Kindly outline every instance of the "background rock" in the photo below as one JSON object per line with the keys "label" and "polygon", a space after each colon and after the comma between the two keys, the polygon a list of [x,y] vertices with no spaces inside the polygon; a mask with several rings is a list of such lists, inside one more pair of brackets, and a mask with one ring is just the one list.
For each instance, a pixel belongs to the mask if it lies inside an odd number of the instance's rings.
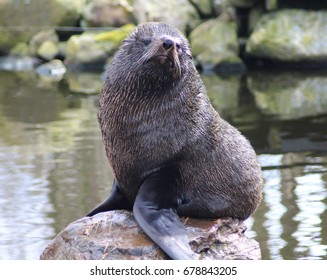
{"label": "background rock", "polygon": [[246,45],[246,53],[252,56],[279,60],[284,61],[296,62],[306,60],[320,62],[327,59],[327,11],[321,11],[287,10],[282,10],[276,12],[263,15],[257,23],[253,32],[249,38]]}
{"label": "background rock", "polygon": [[239,48],[237,34],[237,24],[228,18],[222,16],[216,19],[212,19],[204,22],[195,28],[190,34],[190,42],[192,49],[192,53],[205,71],[217,70],[218,67],[222,68],[227,66],[239,68],[241,70],[245,68],[242,61],[238,56]]}
{"label": "background rock", "polygon": [[159,0],[154,0],[150,1],[144,0],[134,0],[134,15],[138,23],[143,23],[149,21],[162,21],[167,22],[173,25],[181,30],[185,32],[189,26],[193,24],[191,23],[198,20],[199,16],[196,10],[190,3],[188,0],[169,0],[165,1]]}
{"label": "background rock", "polygon": [[31,52],[28,43],[24,42],[19,42],[12,48],[10,50],[9,54],[15,56],[31,56]]}
{"label": "background rock", "polygon": [[112,26],[118,27],[130,23],[134,21],[132,12],[133,8],[130,1],[124,0],[91,0],[93,1],[88,1],[87,5],[83,9],[82,15],[83,17],[83,25],[90,27],[105,27]]}
{"label": "background rock", "polygon": [[62,80],[63,77],[66,72],[66,68],[61,60],[55,59],[36,67],[36,73],[45,80],[50,81],[58,81]]}
{"label": "background rock", "polygon": [[49,0],[45,1],[41,0],[25,1],[16,1],[0,0],[0,51],[7,51],[17,43],[20,42],[26,42],[37,32],[45,26],[75,26],[80,16],[81,7],[84,3],[84,0]]}
{"label": "background rock", "polygon": [[58,43],[59,45],[59,38],[55,30],[53,29],[44,29],[35,34],[31,39],[29,43],[29,51],[31,55],[38,56],[46,60],[50,60],[57,56],[59,52]]}
{"label": "background rock", "polygon": [[[152,242],[137,225],[132,213],[124,210],[118,210],[98,214],[90,218],[86,217],[80,219],[72,223],[65,229],[47,246],[41,255],[40,259],[73,259],[96,260],[105,259],[109,260],[120,259],[159,259],[169,259],[167,255]],[[224,219],[212,220],[188,219],[183,219],[188,233],[192,249],[201,255],[203,259],[260,259],[260,249],[257,242],[247,238],[244,234],[246,227],[243,222],[229,218]]]}
{"label": "background rock", "polygon": [[104,32],[85,32],[80,35],[75,35],[71,36],[66,45],[66,63],[69,65],[94,64],[103,64],[111,54],[112,56],[119,46],[121,42],[134,27],[135,26],[131,24],[127,24],[118,29],[113,30]]}

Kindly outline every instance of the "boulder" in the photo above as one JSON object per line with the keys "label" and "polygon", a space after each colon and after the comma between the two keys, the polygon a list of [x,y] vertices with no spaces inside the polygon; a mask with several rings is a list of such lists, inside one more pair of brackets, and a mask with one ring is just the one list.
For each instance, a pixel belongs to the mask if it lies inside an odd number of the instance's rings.
{"label": "boulder", "polygon": [[205,72],[209,72],[215,70],[219,71],[222,70],[241,72],[245,69],[242,60],[238,57],[239,47],[237,35],[237,27],[235,22],[223,16],[216,19],[212,19],[204,22],[198,26],[191,32],[189,37],[193,55],[194,55]]}
{"label": "boulder", "polygon": [[[123,260],[170,259],[160,248],[149,239],[137,224],[132,213],[124,210],[117,210],[98,214],[92,217],[84,217],[72,223],[57,236],[45,249],[39,258],[43,260],[57,259],[102,260]],[[200,254],[202,259],[260,259],[261,255],[258,243],[254,240],[248,239],[244,234],[246,227],[243,222],[229,218],[215,220],[183,219],[187,230],[192,250]]]}
{"label": "boulder", "polygon": [[28,42],[34,34],[41,30],[45,26],[75,26],[77,23],[80,16],[80,13],[84,0],[51,0],[45,1],[41,0],[25,1],[18,1],[0,0],[0,51],[7,51],[12,47],[19,42]]}
{"label": "boulder", "polygon": [[33,56],[38,56],[46,60],[50,60],[56,57],[59,53],[59,48],[58,46],[59,42],[59,38],[55,30],[53,29],[44,29],[35,34],[31,39],[29,43],[30,54],[35,55]]}
{"label": "boulder", "polygon": [[120,0],[95,0],[93,1],[89,1],[83,9],[82,13],[83,21],[83,25],[89,27],[108,27],[106,26],[118,27],[129,23],[134,21],[132,12],[133,8],[129,2],[132,1]]}
{"label": "boulder", "polygon": [[62,80],[63,77],[66,72],[66,68],[61,60],[55,59],[36,67],[36,72],[43,80],[52,81],[58,81]]}
{"label": "boulder", "polygon": [[71,36],[66,45],[66,61],[67,65],[75,66],[78,65],[104,64],[108,57],[114,53],[119,46],[121,42],[134,27],[135,26],[131,24],[127,24],[117,29],[109,31],[103,32],[85,32],[80,35],[75,35]]}
{"label": "boulder", "polygon": [[48,41],[42,44],[37,51],[37,55],[42,58],[49,61],[49,60],[53,59],[59,54],[59,50],[58,46],[54,42]]}
{"label": "boulder", "polygon": [[134,0],[134,9],[133,13],[138,23],[142,23],[150,21],[158,21],[170,23],[179,29],[185,32],[190,25],[192,25],[192,22],[198,20],[199,16],[196,10],[188,0],[169,0],[165,1],[159,0],[154,0],[150,1],[146,0]]}
{"label": "boulder", "polygon": [[327,11],[315,11],[293,10],[283,10],[263,15],[260,20],[256,23],[254,30],[247,41],[246,48],[247,54],[253,57],[263,58],[287,62],[315,61],[316,62],[326,61],[327,57]]}
{"label": "boulder", "polygon": [[25,42],[18,42],[14,47],[10,49],[9,55],[18,56],[31,56],[31,52],[29,46],[29,44]]}

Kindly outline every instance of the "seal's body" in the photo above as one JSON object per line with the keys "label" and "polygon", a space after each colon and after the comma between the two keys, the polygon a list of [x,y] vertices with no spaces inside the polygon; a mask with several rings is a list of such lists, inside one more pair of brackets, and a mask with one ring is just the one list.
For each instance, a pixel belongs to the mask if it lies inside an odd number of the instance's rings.
{"label": "seal's body", "polygon": [[125,208],[133,210],[136,219],[142,228],[170,257],[180,259],[191,259],[196,257],[188,246],[185,230],[179,219],[178,215],[206,218],[216,218],[230,216],[243,220],[253,213],[261,200],[262,186],[262,174],[254,151],[249,143],[238,130],[223,120],[211,105],[206,94],[205,88],[193,63],[187,40],[173,27],[164,23],[147,23],[138,26],[134,32],[124,41],[109,67],[101,98],[98,116],[106,151],[115,179],[113,190],[109,198],[88,214],[90,216],[102,211]]}

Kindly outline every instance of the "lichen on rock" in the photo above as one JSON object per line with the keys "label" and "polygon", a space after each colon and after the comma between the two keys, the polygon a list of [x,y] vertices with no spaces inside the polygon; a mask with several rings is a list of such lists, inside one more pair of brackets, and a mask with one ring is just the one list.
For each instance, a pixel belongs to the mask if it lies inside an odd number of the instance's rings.
{"label": "lichen on rock", "polygon": [[204,22],[195,28],[190,34],[190,42],[193,54],[204,70],[214,70],[220,67],[226,67],[226,65],[233,65],[240,68],[241,71],[244,67],[242,60],[238,57],[239,47],[237,33],[237,27],[235,22],[223,16],[216,19],[212,19]]}
{"label": "lichen on rock", "polygon": [[246,53],[251,56],[290,62],[297,62],[307,60],[319,62],[327,59],[327,11],[285,10],[275,12],[263,15],[256,24],[253,32],[249,38],[246,45]]}

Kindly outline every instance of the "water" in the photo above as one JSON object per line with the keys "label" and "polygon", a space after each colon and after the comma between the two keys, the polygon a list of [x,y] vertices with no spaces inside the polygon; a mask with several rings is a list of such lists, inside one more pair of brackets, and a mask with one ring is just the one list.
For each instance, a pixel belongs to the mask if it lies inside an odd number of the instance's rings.
{"label": "water", "polygon": [[[107,196],[112,179],[104,153],[96,117],[98,95],[84,95],[69,91],[71,81],[51,82],[42,80],[32,73],[16,73],[0,72],[0,255],[0,259],[37,259],[48,242],[71,222],[81,217]],[[263,259],[327,259],[327,77],[293,73],[251,73],[247,78],[235,77],[204,76],[211,100],[219,112],[242,131],[249,139],[257,151],[265,179],[263,200],[257,211],[246,223],[248,227],[247,235],[259,241]],[[100,79],[100,75],[91,74],[91,80]]]}

